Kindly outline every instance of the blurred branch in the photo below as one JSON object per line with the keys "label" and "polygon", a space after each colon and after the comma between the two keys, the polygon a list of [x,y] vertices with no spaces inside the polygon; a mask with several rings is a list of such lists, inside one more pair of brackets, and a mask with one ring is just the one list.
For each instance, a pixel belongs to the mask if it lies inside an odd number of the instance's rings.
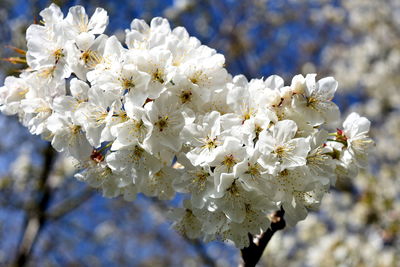
{"label": "blurred branch", "polygon": [[250,244],[249,246],[241,250],[242,261],[239,266],[242,267],[252,267],[256,266],[269,242],[276,231],[284,229],[286,225],[284,218],[284,210],[282,209],[273,214],[271,220],[271,227],[266,231],[261,234],[261,235],[254,237],[249,233]]}
{"label": "blurred branch", "polygon": [[25,266],[31,254],[33,246],[37,239],[39,232],[41,231],[46,220],[45,211],[47,207],[51,197],[51,189],[47,182],[51,172],[52,168],[54,162],[56,157],[55,152],[52,148],[50,142],[46,148],[44,152],[44,158],[42,172],[39,179],[36,192],[38,193],[37,198],[33,200],[33,202],[30,207],[27,211],[27,215],[26,219],[24,223],[25,225],[22,239],[18,245],[17,254],[13,265],[18,266]]}
{"label": "blurred branch", "polygon": [[50,220],[54,221],[59,219],[65,215],[76,209],[86,201],[92,197],[95,192],[92,188],[87,187],[83,190],[77,195],[70,198],[57,205],[51,210],[52,211],[46,212],[46,217]]}
{"label": "blurred branch", "polygon": [[197,239],[190,239],[186,237],[184,237],[185,241],[193,246],[198,254],[201,258],[204,263],[208,266],[212,267],[216,267],[217,266],[214,260],[208,254],[205,247],[202,242]]}
{"label": "blurred branch", "polygon": [[26,209],[27,215],[24,224],[23,236],[18,245],[17,254],[14,261],[13,266],[25,266],[28,262],[35,244],[44,225],[50,221],[56,221],[80,206],[94,194],[94,190],[87,188],[75,196],[71,197],[57,205],[49,211],[47,211],[51,199],[55,189],[49,185],[48,181],[51,174],[56,157],[55,152],[49,143],[44,152],[44,159],[41,174],[36,189],[35,188],[36,197],[32,199]]}

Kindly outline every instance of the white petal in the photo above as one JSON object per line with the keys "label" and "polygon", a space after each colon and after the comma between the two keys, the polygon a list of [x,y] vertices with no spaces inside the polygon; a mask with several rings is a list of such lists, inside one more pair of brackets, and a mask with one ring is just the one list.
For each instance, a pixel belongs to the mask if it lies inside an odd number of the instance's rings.
{"label": "white petal", "polygon": [[273,89],[279,89],[283,87],[284,85],[284,81],[280,76],[276,75],[271,75],[265,80],[265,84],[268,88]]}
{"label": "white petal", "polygon": [[226,173],[222,173],[219,180],[220,180],[219,184],[215,185],[217,186],[217,192],[223,194],[232,184],[235,179],[235,177],[233,173],[228,174]]}
{"label": "white petal", "polygon": [[101,8],[96,8],[95,12],[94,13],[90,19],[88,26],[89,29],[92,34],[102,34],[108,24],[108,18],[107,11]]}
{"label": "white petal", "polygon": [[316,74],[307,74],[305,78],[306,82],[305,92],[306,96],[311,96],[315,90],[316,88],[316,84],[315,80]]}
{"label": "white petal", "polygon": [[295,122],[291,120],[284,120],[276,123],[273,130],[273,137],[276,139],[278,144],[282,144],[287,142],[294,137],[297,131],[297,126]]}
{"label": "white petal", "polygon": [[131,30],[133,30],[137,31],[141,33],[147,33],[150,29],[149,25],[143,20],[139,19],[135,19],[131,22],[130,26]]}
{"label": "white petal", "polygon": [[318,94],[324,97],[324,99],[331,100],[334,96],[335,93],[338,86],[338,82],[332,77],[325,77],[327,78],[320,79],[317,83],[318,90]]}
{"label": "white petal", "polygon": [[78,78],[73,78],[70,82],[70,89],[72,96],[80,100],[85,100],[88,98],[87,93],[88,95],[89,86],[88,84],[82,81],[77,79]]}

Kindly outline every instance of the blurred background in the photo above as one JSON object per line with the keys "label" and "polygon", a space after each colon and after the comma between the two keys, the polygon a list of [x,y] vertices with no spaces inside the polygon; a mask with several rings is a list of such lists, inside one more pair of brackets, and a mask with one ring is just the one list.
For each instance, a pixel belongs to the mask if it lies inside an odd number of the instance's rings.
{"label": "blurred background", "polygon": [[[234,75],[244,73],[249,79],[278,74],[288,83],[295,74],[318,73],[318,77],[333,76],[340,82],[335,101],[343,112],[342,117],[355,110],[372,120],[371,136],[377,143],[372,153],[369,168],[359,173],[357,179],[349,180],[343,177],[325,198],[318,213],[312,213],[294,228],[278,232],[271,240],[259,266],[400,266],[400,0],[281,0],[248,0],[244,1],[224,0],[166,0],[66,1],[54,1],[67,13],[69,7],[79,4],[85,6],[89,15],[98,7],[106,8],[110,17],[110,23],[106,33],[123,39],[123,34],[133,18],[142,18],[148,22],[155,16],[167,17],[173,26],[185,26],[190,34],[226,56],[226,68]],[[205,243],[188,240],[174,232],[164,214],[166,204],[140,196],[132,204],[120,199],[107,199],[73,178],[74,166],[52,150],[47,143],[32,135],[15,118],[0,115],[0,265],[24,264],[33,266],[236,266],[239,259],[239,252],[233,246],[219,242]],[[25,49],[25,29],[40,17],[38,12],[49,5],[51,1],[0,0],[0,58],[19,56],[9,46]],[[17,75],[22,65],[1,62],[0,67],[0,86],[7,75]]]}

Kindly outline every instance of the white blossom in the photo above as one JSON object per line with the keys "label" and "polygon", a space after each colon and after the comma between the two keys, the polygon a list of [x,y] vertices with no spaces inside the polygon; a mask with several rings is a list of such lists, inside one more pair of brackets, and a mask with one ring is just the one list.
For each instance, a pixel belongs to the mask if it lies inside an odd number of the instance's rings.
{"label": "white blossom", "polygon": [[70,38],[73,38],[77,36],[82,33],[97,34],[102,34],[104,31],[108,23],[107,11],[101,8],[97,8],[91,18],[89,19],[84,7],[80,6],[75,6],[70,8],[68,13],[65,19],[65,28],[71,36]]}
{"label": "white blossom", "polygon": [[126,33],[126,46],[120,43],[116,37],[103,35],[108,22],[107,11],[98,7],[90,18],[82,6],[71,7],[66,18],[55,4],[40,12],[44,25],[31,25],[27,31],[27,61],[29,68],[16,77],[7,77],[0,91],[0,110],[7,115],[16,115],[32,134],[41,134],[56,150],[76,159],[81,169],[76,178],[100,190],[107,197],[122,196],[130,202],[140,193],[163,200],[172,200],[177,192],[184,194],[183,208],[176,208],[171,214],[175,229],[190,238],[203,238],[206,242],[216,239],[231,240],[239,249],[249,245],[248,234],[256,235],[270,227],[267,215],[282,208],[285,212],[285,220],[291,227],[307,216],[309,210],[317,209],[330,186],[343,177],[353,177],[367,162],[367,155],[373,141],[368,137],[370,122],[354,112],[344,121],[342,130],[328,134],[327,130],[339,119],[339,110],[332,100],[339,83],[332,77],[316,80],[316,74],[296,75],[287,87],[280,76],[272,75],[264,79],[248,79],[242,75],[232,77],[225,68],[225,58],[215,50],[202,44],[182,27],[172,29],[168,21],[162,18],[154,18],[149,25],[142,20],[134,19]]}
{"label": "white blossom", "polygon": [[337,106],[332,101],[333,97],[338,85],[337,81],[330,77],[322,79],[317,82],[315,80],[316,75],[308,75],[304,78],[298,77],[292,81],[295,83],[291,86],[298,92],[305,91],[302,93],[297,93],[293,99],[293,104],[296,108],[298,112],[306,116],[308,122],[312,125],[319,125],[325,122],[337,122],[339,115],[339,111]]}
{"label": "white blossom", "polygon": [[356,113],[351,113],[346,119],[343,123],[343,138],[345,139],[347,147],[344,151],[343,159],[346,163],[353,160],[359,167],[365,167],[367,164],[368,157],[367,159],[368,152],[373,144],[373,141],[368,137],[368,133],[370,129],[370,122],[367,118],[363,117]]}
{"label": "white blossom", "polygon": [[65,152],[69,155],[79,160],[82,160],[88,158],[92,151],[92,147],[86,138],[81,126],[74,123],[71,118],[58,114],[53,114],[48,118],[47,127],[53,134],[52,145],[57,151],[61,152]]}
{"label": "white blossom", "polygon": [[273,173],[281,171],[287,168],[290,168],[298,166],[302,166],[306,164],[306,157],[310,149],[308,140],[304,138],[294,138],[297,131],[297,126],[294,121],[288,120],[284,120],[276,123],[270,131],[265,130],[260,133],[259,140],[257,144],[259,151],[263,154],[260,158],[259,162],[263,167],[268,169],[270,173]]}

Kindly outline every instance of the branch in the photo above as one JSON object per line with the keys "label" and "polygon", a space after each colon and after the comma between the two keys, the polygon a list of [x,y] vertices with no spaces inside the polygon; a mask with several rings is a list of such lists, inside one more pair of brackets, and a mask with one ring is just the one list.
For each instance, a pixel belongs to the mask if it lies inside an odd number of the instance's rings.
{"label": "branch", "polygon": [[210,267],[215,267],[217,266],[213,258],[209,256],[209,255],[207,252],[205,247],[201,241],[197,239],[189,239],[188,237],[184,236],[185,241],[193,246],[203,262],[205,264]]}
{"label": "branch", "polygon": [[30,211],[28,209],[28,215],[24,225],[24,229],[23,236],[18,246],[17,254],[13,266],[25,266],[28,262],[32,252],[32,250],[44,225],[48,222],[58,220],[84,203],[94,194],[94,189],[86,188],[75,196],[71,197],[57,205],[48,212],[47,209],[49,203],[53,192],[47,181],[50,175],[56,156],[54,151],[50,144],[49,144],[44,153],[44,159],[42,173],[39,179],[36,191],[38,198],[31,200],[34,202]]}
{"label": "branch", "polygon": [[76,209],[85,202],[92,197],[95,192],[94,190],[88,187],[87,186],[84,190],[75,196],[71,197],[55,206],[51,211],[45,213],[48,220],[50,220],[54,221],[59,219],[70,212]]}
{"label": "branch", "polygon": [[249,246],[241,250],[241,255],[242,259],[241,260],[240,267],[252,267],[256,266],[262,255],[265,249],[273,235],[276,231],[284,229],[286,225],[284,218],[284,211],[281,207],[281,210],[277,211],[272,215],[271,222],[271,227],[266,231],[261,234],[261,235],[254,237],[249,233],[250,244]]}
{"label": "branch", "polygon": [[31,210],[28,210],[28,215],[24,223],[24,229],[23,236],[18,245],[17,254],[13,266],[25,266],[27,263],[32,251],[32,249],[36,241],[38,236],[44,225],[46,220],[45,215],[45,211],[47,207],[51,197],[51,189],[47,182],[51,172],[52,168],[54,162],[56,157],[55,153],[50,144],[49,143],[44,152],[44,156],[43,167],[42,172],[39,179],[36,191],[38,195],[38,198],[31,200],[34,202]]}

